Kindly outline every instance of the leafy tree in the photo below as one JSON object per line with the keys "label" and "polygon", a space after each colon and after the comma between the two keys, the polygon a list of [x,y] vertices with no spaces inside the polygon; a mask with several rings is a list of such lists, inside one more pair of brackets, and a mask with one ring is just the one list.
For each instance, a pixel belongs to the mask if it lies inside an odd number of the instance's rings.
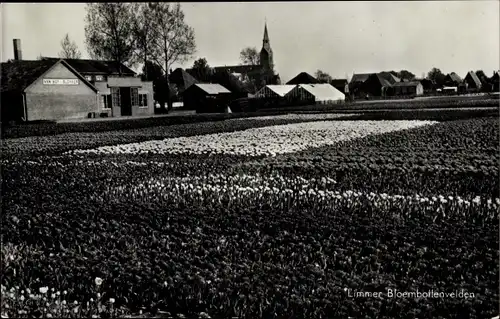
{"label": "leafy tree", "polygon": [[442,73],[440,69],[434,67],[428,73],[428,79],[435,81],[435,83],[439,86],[445,85],[444,84],[446,76],[446,75]]}
{"label": "leafy tree", "polygon": [[195,60],[193,64],[193,69],[202,69],[209,68],[207,60],[204,58],[200,58],[196,60]]}
{"label": "leafy tree", "polygon": [[243,65],[260,65],[260,55],[256,48],[254,47],[247,47],[243,49],[242,49],[240,53],[240,59]]}
{"label": "leafy tree", "polygon": [[134,5],[131,3],[118,2],[110,3],[93,2],[95,3],[88,3],[86,7],[87,12],[86,17],[85,33],[86,39],[85,43],[90,56],[96,59],[102,59],[114,61],[120,64],[132,64],[136,46],[134,34]]}
{"label": "leafy tree", "polygon": [[204,58],[200,58],[196,60],[195,60],[192,68],[193,70],[196,74],[195,78],[196,78],[201,81],[209,81],[210,71],[210,67],[208,64],[207,60]]}
{"label": "leafy tree", "polygon": [[323,71],[318,69],[315,73],[315,75],[316,79],[322,83],[329,83],[332,81],[332,77],[327,73],[323,72]]}
{"label": "leafy tree", "polygon": [[164,104],[167,99],[164,88],[165,86],[165,80],[164,73],[161,66],[153,62],[148,60],[143,66],[142,71],[141,80],[146,81],[153,81],[154,100],[159,102],[160,104]]}
{"label": "leafy tree", "polygon": [[81,53],[78,48],[78,47],[75,42],[70,40],[68,32],[63,39],[62,38],[61,45],[62,49],[59,54],[59,57],[65,59],[80,59],[81,57]]}
{"label": "leafy tree", "polygon": [[416,75],[411,72],[407,70],[402,70],[398,72],[396,76],[402,80],[406,80],[410,81],[415,79]]}
{"label": "leafy tree", "polygon": [[[176,62],[181,63],[185,62],[195,53],[196,49],[194,29],[185,22],[185,16],[179,3],[174,4],[163,2],[155,2],[150,5],[151,13],[149,20],[152,25],[152,59],[162,67],[165,75],[166,92],[170,91],[168,78],[170,67]],[[170,96],[168,94],[168,111],[172,108]]]}

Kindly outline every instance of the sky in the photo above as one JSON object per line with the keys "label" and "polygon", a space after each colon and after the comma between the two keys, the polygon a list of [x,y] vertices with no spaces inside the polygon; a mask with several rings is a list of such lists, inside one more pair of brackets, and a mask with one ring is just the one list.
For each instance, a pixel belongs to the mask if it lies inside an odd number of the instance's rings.
{"label": "sky", "polygon": [[[197,50],[194,56],[185,63],[174,67],[191,67],[194,60],[201,57],[206,58],[210,66],[236,65],[240,63],[239,52],[247,46],[261,48],[265,21],[267,21],[270,43],[274,53],[275,70],[285,82],[301,72],[307,72],[313,75],[318,68],[336,78],[350,78],[353,74],[406,69],[421,77],[433,67],[439,67],[444,73],[455,72],[463,77],[470,70],[484,70],[490,77],[494,70],[500,69],[500,1],[396,1],[342,2],[338,1],[306,2],[210,2],[182,3],[186,21],[195,31]],[[23,59],[33,60],[40,56],[57,56],[60,49],[60,42],[66,33],[75,41],[82,52],[84,58],[89,58],[84,45],[85,3],[2,3],[1,10],[2,62],[13,58],[13,38],[21,39]]]}

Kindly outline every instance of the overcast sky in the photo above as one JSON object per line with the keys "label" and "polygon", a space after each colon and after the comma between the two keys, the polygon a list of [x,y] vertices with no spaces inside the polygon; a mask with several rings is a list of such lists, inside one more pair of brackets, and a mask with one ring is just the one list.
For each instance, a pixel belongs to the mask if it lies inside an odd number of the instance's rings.
{"label": "overcast sky", "polygon": [[[341,78],[357,73],[407,69],[419,76],[436,66],[446,73],[454,71],[463,76],[470,70],[483,69],[487,75],[500,68],[500,44],[499,1],[477,1],[469,1],[341,2],[209,3],[182,3],[187,22],[195,29],[197,51],[194,57],[182,67],[191,67],[194,58],[205,57],[211,66],[239,64],[239,52],[246,46],[261,48],[264,25],[266,19],[277,72],[285,82],[304,70],[312,74],[320,68],[334,77]],[[2,8],[2,62],[13,58],[13,38],[21,39],[23,59],[36,59],[39,54],[56,57],[60,49],[60,42],[66,33],[77,43],[84,57],[88,57],[84,44],[84,30],[85,4],[81,3],[3,3]]]}

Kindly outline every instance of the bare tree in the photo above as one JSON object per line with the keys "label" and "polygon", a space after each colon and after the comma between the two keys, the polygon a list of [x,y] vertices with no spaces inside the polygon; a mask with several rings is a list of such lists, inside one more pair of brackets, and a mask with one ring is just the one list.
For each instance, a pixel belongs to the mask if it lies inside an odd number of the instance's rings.
{"label": "bare tree", "polygon": [[240,59],[243,65],[260,65],[260,57],[259,53],[255,47],[245,47],[247,48],[242,49],[240,53]]}
{"label": "bare tree", "polygon": [[68,32],[63,39],[61,41],[61,48],[62,48],[59,54],[59,57],[65,59],[80,59],[81,57],[81,53],[78,48],[78,47],[75,42],[70,40]]}
{"label": "bare tree", "polygon": [[122,64],[132,64],[136,45],[133,31],[134,23],[134,16],[133,12],[134,6],[130,3],[117,2],[115,3],[107,3],[95,2],[87,4],[86,9],[87,10],[85,31],[86,41],[86,46],[89,53],[94,59],[105,59],[115,61],[119,66]]}
{"label": "bare tree", "polygon": [[[163,69],[165,73],[167,92],[169,91],[169,77],[170,67],[175,63],[182,63],[187,61],[195,53],[196,49],[194,29],[187,24],[184,20],[185,16],[179,3],[174,4],[162,2],[157,2],[150,5],[151,13],[150,22],[152,25],[152,37],[153,41],[152,50],[152,57]],[[172,108],[170,96],[168,94],[168,111]]]}
{"label": "bare tree", "polygon": [[[139,63],[146,65],[147,61],[150,60],[151,53],[152,47],[152,33],[153,27],[151,23],[150,19],[152,12],[152,3],[133,3],[134,16],[132,30],[136,45],[133,58],[134,62]],[[144,69],[145,74],[146,78],[149,68]]]}

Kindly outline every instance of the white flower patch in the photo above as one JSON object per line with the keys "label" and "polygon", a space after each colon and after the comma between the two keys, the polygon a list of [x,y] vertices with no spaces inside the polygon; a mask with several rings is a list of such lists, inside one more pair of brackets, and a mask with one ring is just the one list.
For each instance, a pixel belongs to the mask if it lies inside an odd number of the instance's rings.
{"label": "white flower patch", "polygon": [[320,121],[314,122],[300,123],[248,129],[243,131],[174,138],[113,146],[106,146],[88,150],[77,150],[73,153],[122,154],[139,154],[143,153],[160,154],[225,154],[249,156],[273,156],[277,154],[282,154],[295,152],[310,148],[328,145],[333,145],[340,141],[346,141],[375,134],[380,134],[438,123],[431,121]]}
{"label": "white flower patch", "polygon": [[282,120],[280,119],[287,120],[326,120],[352,116],[360,114],[341,114],[327,113],[319,114],[321,113],[301,114],[297,114],[291,113],[293,114],[288,114],[268,116],[264,116],[245,118],[237,118],[232,120],[238,121],[247,120]]}

